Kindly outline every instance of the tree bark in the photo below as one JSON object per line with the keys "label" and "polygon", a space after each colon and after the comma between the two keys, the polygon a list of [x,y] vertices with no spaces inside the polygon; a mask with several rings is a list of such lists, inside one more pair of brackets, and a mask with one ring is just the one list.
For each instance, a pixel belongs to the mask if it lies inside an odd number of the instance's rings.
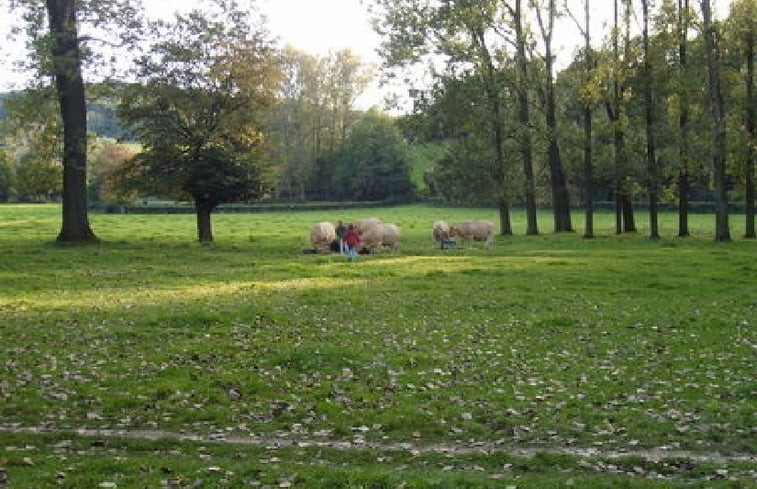
{"label": "tree bark", "polygon": [[508,202],[504,199],[500,199],[498,203],[500,220],[500,224],[501,234],[505,236],[512,236],[513,234],[510,216],[509,206]]}
{"label": "tree bark", "polygon": [[[689,200],[690,188],[690,177],[688,167],[682,167],[679,169],[678,182],[678,190],[679,194],[678,205],[678,237],[687,237],[690,235],[688,223]],[[685,155],[681,155],[681,161],[688,161]],[[681,148],[681,151],[688,151]]]}
{"label": "tree bark", "polygon": [[678,195],[679,199],[678,212],[679,221],[678,230],[678,237],[686,237],[690,236],[688,218],[690,185],[690,177],[689,173],[690,161],[689,147],[690,141],[688,88],[684,82],[688,71],[687,47],[687,34],[689,26],[688,18],[689,0],[678,0],[679,58],[679,81],[680,101],[679,126],[679,158]]}
{"label": "tree bark", "polygon": [[91,229],[88,218],[86,183],[87,173],[87,122],[85,92],[81,69],[81,55],[77,30],[76,5],[75,0],[47,0],[46,4],[50,31],[52,38],[52,61],[63,129],[63,179],[62,202],[62,228],[57,238],[58,242],[75,243],[96,242],[97,238]]}
{"label": "tree bark", "polygon": [[634,233],[638,231],[635,225],[635,219],[633,203],[630,196],[626,194],[621,194],[621,201],[623,221],[623,232]]}
{"label": "tree bark", "polygon": [[655,113],[653,93],[652,66],[650,57],[649,34],[649,0],[642,0],[643,28],[642,37],[644,58],[643,63],[644,85],[645,114],[647,149],[647,181],[650,239],[659,239],[658,214],[658,197],[659,175],[658,163],[656,159],[656,150],[654,134],[655,130]]}
{"label": "tree bark", "polygon": [[526,53],[526,40],[523,27],[522,6],[521,0],[515,0],[515,11],[512,13],[516,35],[516,64],[518,76],[517,96],[519,109],[519,118],[521,126],[519,139],[525,180],[525,198],[527,221],[526,235],[539,235],[538,226],[535,193],[535,185],[533,165],[530,110],[528,95],[528,73]]}
{"label": "tree bark", "polygon": [[213,242],[213,238],[211,220],[211,214],[216,205],[212,202],[202,199],[196,199],[195,202],[196,215],[198,238],[199,242],[203,244],[209,244]]}
{"label": "tree bark", "polygon": [[712,20],[712,14],[709,0],[701,0],[703,18],[705,47],[707,56],[708,76],[708,89],[710,112],[712,123],[712,159],[715,190],[715,202],[716,210],[715,241],[731,241],[728,219],[728,206],[726,172],[726,132],[724,108],[720,76],[720,59],[718,31]]}

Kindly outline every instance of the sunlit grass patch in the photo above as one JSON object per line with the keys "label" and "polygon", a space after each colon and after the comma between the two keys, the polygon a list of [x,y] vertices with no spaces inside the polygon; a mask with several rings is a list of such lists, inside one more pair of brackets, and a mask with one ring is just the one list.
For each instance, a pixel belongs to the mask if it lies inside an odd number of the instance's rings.
{"label": "sunlit grass patch", "polygon": [[111,290],[92,289],[73,291],[64,290],[43,292],[34,295],[34,299],[24,299],[9,302],[2,307],[8,310],[27,311],[45,309],[50,310],[87,309],[116,311],[138,307],[169,305],[173,303],[183,304],[200,301],[213,301],[235,297],[243,301],[260,292],[291,291],[313,289],[331,289],[348,285],[363,285],[364,281],[356,280],[313,278],[299,278],[288,280],[258,281],[241,281],[217,283],[203,283],[162,288],[146,286],[137,286],[120,288],[115,292]]}

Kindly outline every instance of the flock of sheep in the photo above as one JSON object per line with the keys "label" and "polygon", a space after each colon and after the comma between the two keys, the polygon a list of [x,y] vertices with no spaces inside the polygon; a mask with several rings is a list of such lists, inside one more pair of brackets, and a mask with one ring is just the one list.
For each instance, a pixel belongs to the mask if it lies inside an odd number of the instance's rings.
{"label": "flock of sheep", "polygon": [[[472,221],[462,221],[451,226],[441,220],[433,223],[431,233],[433,242],[441,244],[458,237],[470,246],[473,241],[483,241],[488,249],[494,245],[494,225],[489,221],[484,220]],[[360,219],[352,223],[362,238],[360,248],[369,253],[375,253],[386,247],[393,252],[398,250],[401,234],[400,228],[395,224],[382,222],[378,217]],[[315,224],[311,229],[310,240],[314,250],[319,253],[339,250],[336,228],[332,222],[323,221]]]}

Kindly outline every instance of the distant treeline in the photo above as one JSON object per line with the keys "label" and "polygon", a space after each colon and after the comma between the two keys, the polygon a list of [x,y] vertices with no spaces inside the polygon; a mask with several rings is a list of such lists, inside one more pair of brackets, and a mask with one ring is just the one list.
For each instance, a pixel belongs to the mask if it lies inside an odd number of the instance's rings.
{"label": "distant treeline", "polygon": [[[357,202],[270,202],[221,205],[214,212],[227,214],[234,213],[288,212],[301,211],[321,211],[351,209],[366,209],[387,207],[415,203],[420,203],[432,206],[448,206],[449,204],[440,199],[427,198],[394,200]],[[174,203],[124,204],[93,202],[90,208],[110,214],[190,214],[196,212],[193,204],[180,202]],[[714,210],[714,202],[690,202],[689,212],[693,214],[712,214]],[[615,202],[608,201],[595,202],[595,210],[602,211],[615,211]],[[728,204],[730,213],[744,213],[744,203],[732,202]],[[659,210],[663,212],[677,212],[678,208],[676,204],[668,203],[660,205]],[[483,207],[495,209],[497,204],[493,202],[486,202],[482,204],[471,205],[471,207]],[[646,204],[642,199],[635,203],[637,210],[647,210]],[[515,204],[512,209],[523,209],[523,204]],[[580,211],[580,205],[576,202],[573,211]],[[545,210],[550,206],[539,206]],[[457,205],[461,207],[469,207],[464,205]]]}

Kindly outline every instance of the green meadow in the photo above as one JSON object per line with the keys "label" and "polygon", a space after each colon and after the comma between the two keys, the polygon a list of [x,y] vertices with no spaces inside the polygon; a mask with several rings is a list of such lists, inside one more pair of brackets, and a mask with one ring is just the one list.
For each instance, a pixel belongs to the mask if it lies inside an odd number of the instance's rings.
{"label": "green meadow", "polygon": [[[17,488],[243,488],[753,488],[757,480],[757,242],[743,239],[743,216],[731,215],[733,243],[713,242],[714,216],[691,215],[692,238],[676,239],[676,214],[660,215],[661,240],[648,240],[644,214],[637,214],[639,233],[616,237],[611,213],[596,215],[594,240],[582,239],[583,214],[574,213],[575,233],[553,234],[550,213],[539,215],[541,236],[525,237],[525,214],[513,211],[514,237],[498,237],[494,248],[433,249],[429,231],[434,220],[498,219],[494,210],[419,206],[345,210],[213,215],[215,243],[207,248],[196,244],[194,215],[90,215],[100,245],[69,247],[53,244],[60,225],[60,207],[53,205],[0,205],[0,487]],[[303,255],[313,223],[373,216],[401,226],[401,252],[362,256],[353,264],[334,254]]]}

